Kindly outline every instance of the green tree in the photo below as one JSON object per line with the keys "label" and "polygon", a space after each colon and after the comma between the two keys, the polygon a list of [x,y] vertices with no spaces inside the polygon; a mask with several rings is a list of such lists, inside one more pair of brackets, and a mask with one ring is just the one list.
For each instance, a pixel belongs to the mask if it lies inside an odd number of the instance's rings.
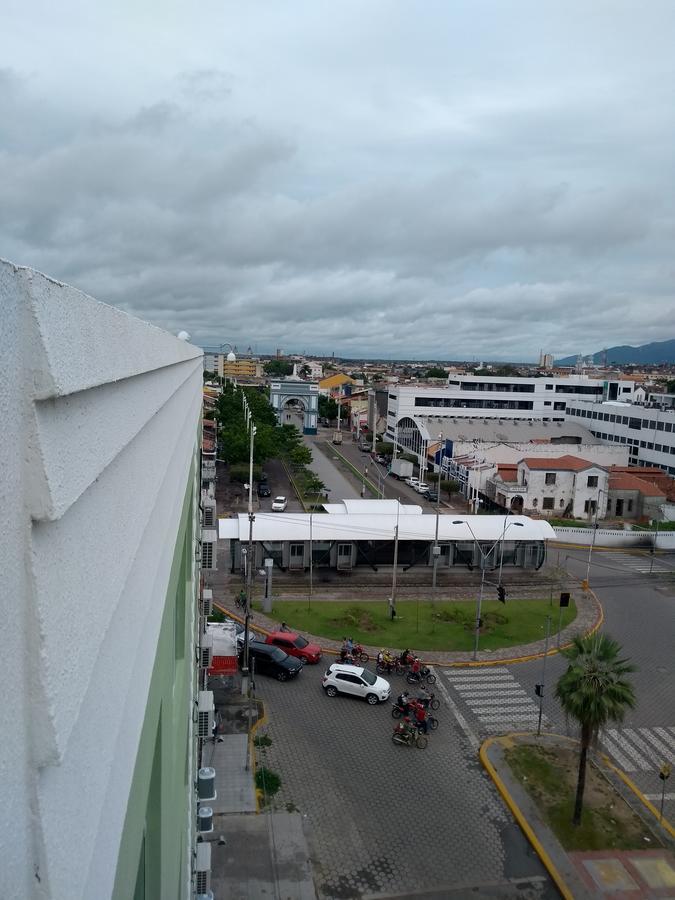
{"label": "green tree", "polygon": [[441,491],[445,491],[448,495],[448,500],[451,501],[453,494],[459,490],[459,486],[458,482],[452,479],[442,479],[440,482],[440,487]]}
{"label": "green tree", "polygon": [[384,441],[376,441],[376,452],[381,455],[386,456],[393,456],[394,444],[389,442]]}
{"label": "green tree", "polygon": [[293,370],[293,364],[287,361],[280,359],[272,359],[264,364],[264,371],[267,375],[280,377],[290,375]]}
{"label": "green tree", "polygon": [[309,465],[312,461],[312,454],[310,449],[303,444],[298,446],[291,450],[289,457],[292,464],[297,467],[303,467]]}
{"label": "green tree", "polygon": [[432,367],[427,370],[425,377],[428,378],[447,378],[448,373],[444,369],[440,367]]}
{"label": "green tree", "polygon": [[308,378],[311,374],[311,370],[309,366],[305,364],[299,369],[299,375],[304,378]]}
{"label": "green tree", "polygon": [[572,646],[563,652],[569,663],[567,670],[559,679],[554,693],[566,714],[576,720],[580,726],[581,738],[578,777],[572,824],[579,825],[581,821],[585,783],[588,749],[597,736],[600,729],[610,722],[617,723],[622,721],[627,710],[635,706],[634,688],[626,676],[636,668],[626,660],[620,658],[621,646],[602,632],[587,636],[575,636]]}
{"label": "green tree", "polygon": [[337,418],[338,412],[338,405],[336,400],[324,395],[319,395],[318,402],[318,410],[319,416],[332,420]]}

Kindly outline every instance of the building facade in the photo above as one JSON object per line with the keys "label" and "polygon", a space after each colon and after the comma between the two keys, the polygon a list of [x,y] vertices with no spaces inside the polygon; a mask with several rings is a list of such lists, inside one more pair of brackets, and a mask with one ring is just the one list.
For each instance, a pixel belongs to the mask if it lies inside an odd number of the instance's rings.
{"label": "building facade", "polygon": [[196,819],[194,787],[200,751],[192,721],[197,689],[194,661],[197,624],[198,560],[194,557],[199,521],[199,459],[202,370],[202,350],[33,271],[0,262],[0,384],[3,507],[0,559],[3,567],[2,741],[0,779],[4,808],[1,836],[0,896],[52,898],[184,898],[192,896]]}
{"label": "building facade", "polygon": [[675,410],[659,405],[641,406],[625,403],[611,403],[593,404],[576,400],[568,402],[566,413],[569,421],[581,423],[587,427],[593,435],[605,442],[627,446],[631,464],[639,466],[656,466],[675,476]]}

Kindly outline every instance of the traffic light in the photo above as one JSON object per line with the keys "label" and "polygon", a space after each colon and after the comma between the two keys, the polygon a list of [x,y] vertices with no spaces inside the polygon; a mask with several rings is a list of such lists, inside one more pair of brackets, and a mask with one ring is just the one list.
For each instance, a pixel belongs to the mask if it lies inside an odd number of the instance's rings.
{"label": "traffic light", "polygon": [[570,592],[561,592],[560,597],[560,604],[559,604],[561,608],[565,608],[569,607],[570,599]]}
{"label": "traffic light", "polygon": [[535,686],[535,692],[536,696],[541,697],[543,697],[544,687],[545,686],[541,683],[537,683]]}
{"label": "traffic light", "polygon": [[506,604],[506,593],[505,589],[503,585],[498,585],[497,588],[498,598],[499,602]]}

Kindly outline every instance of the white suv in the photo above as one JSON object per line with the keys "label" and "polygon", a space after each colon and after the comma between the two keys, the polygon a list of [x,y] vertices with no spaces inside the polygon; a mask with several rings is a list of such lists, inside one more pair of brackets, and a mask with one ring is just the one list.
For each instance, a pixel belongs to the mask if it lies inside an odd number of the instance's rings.
{"label": "white suv", "polygon": [[390,695],[390,686],[389,682],[367,669],[350,665],[337,663],[329,666],[323,678],[322,685],[328,697],[334,697],[339,693],[349,694],[366,699],[371,706],[388,699]]}

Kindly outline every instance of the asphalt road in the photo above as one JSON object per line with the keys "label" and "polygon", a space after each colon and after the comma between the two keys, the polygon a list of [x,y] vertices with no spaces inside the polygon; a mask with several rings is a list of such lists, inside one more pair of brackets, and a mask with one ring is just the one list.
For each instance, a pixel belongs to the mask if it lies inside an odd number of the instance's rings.
{"label": "asphalt road", "polygon": [[[265,701],[270,724],[263,729],[273,741],[270,748],[258,751],[258,763],[280,774],[282,787],[274,802],[278,809],[298,810],[304,815],[318,894],[327,900],[374,897],[466,898],[473,897],[553,898],[558,896],[540,863],[481,768],[474,746],[459,726],[444,700],[436,715],[441,723],[425,750],[394,745],[391,740],[394,723],[389,702],[373,707],[359,699],[341,696],[328,699],[320,686],[325,665],[306,667],[297,680],[283,684],[258,676],[257,692]],[[403,678],[392,677],[392,690],[396,695],[404,686]]]}

